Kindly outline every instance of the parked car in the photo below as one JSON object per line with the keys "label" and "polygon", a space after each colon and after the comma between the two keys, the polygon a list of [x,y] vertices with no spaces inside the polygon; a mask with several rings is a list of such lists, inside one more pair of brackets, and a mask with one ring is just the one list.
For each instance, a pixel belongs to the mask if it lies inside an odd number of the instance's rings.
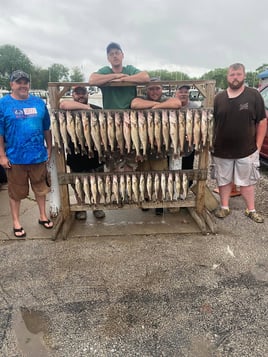
{"label": "parked car", "polygon": [[[268,128],[267,126],[266,136],[265,136],[263,144],[261,148],[260,155],[260,160],[263,165],[268,166]],[[264,100],[266,111],[266,116],[268,119],[268,84],[261,88],[260,89],[260,93],[262,96]]]}

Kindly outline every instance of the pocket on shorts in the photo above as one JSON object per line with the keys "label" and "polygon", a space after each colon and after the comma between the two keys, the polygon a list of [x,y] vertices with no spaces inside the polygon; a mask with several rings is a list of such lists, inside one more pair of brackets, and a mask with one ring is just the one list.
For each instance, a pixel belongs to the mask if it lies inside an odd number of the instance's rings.
{"label": "pocket on shorts", "polygon": [[252,165],[251,169],[250,180],[254,181],[254,184],[258,179],[259,181],[260,175],[259,169],[260,167],[259,152],[257,149],[252,155]]}

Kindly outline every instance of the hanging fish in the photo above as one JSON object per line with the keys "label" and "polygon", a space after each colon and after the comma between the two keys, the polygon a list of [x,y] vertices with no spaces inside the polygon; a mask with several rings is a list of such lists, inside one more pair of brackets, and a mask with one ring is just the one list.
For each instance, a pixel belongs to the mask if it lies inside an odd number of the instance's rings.
{"label": "hanging fish", "polygon": [[152,111],[148,111],[147,114],[147,122],[148,134],[150,149],[151,154],[154,150],[154,119]]}
{"label": "hanging fish", "polygon": [[99,198],[100,203],[105,203],[105,193],[103,180],[101,176],[98,176],[97,179],[97,186],[100,199]]}
{"label": "hanging fish", "polygon": [[214,120],[214,116],[212,111],[209,111],[208,116],[208,133],[209,147],[211,151],[213,151],[214,143],[214,125],[215,121]]}
{"label": "hanging fish", "polygon": [[169,120],[168,111],[166,110],[162,110],[162,131],[163,141],[165,148],[166,154],[169,150],[169,149],[170,143],[169,145],[170,139],[170,129]]}
{"label": "hanging fish", "polygon": [[84,196],[82,190],[81,182],[78,176],[76,176],[75,179],[75,190],[80,201],[81,201],[80,205],[84,199]]}
{"label": "hanging fish", "polygon": [[63,112],[59,112],[59,119],[61,138],[62,138],[66,153],[69,154],[71,154],[71,150],[69,146],[69,141],[67,129],[67,125],[64,113]]}
{"label": "hanging fish", "polygon": [[146,181],[146,186],[148,197],[151,202],[152,199],[152,181],[153,183],[152,175],[149,173],[148,173]]}
{"label": "hanging fish", "polygon": [[67,128],[68,134],[69,134],[74,145],[74,148],[75,154],[79,154],[80,152],[78,145],[77,138],[75,130],[75,122],[71,112],[69,111],[67,111],[66,114],[67,124]]}
{"label": "hanging fish", "polygon": [[201,124],[201,119],[199,110],[195,110],[194,115],[193,133],[193,141],[195,146],[195,150],[199,151],[200,142]]}
{"label": "hanging fish", "polygon": [[132,142],[134,146],[136,153],[136,161],[140,160],[141,159],[140,148],[139,138],[138,129],[138,123],[137,118],[136,111],[132,110],[130,114],[131,130],[131,136]]}
{"label": "hanging fish", "polygon": [[83,188],[84,192],[89,204],[91,204],[90,190],[88,178],[87,176],[84,176],[83,181]]}
{"label": "hanging fish", "polygon": [[138,180],[136,175],[134,175],[136,174],[132,175],[132,183],[133,199],[136,204],[137,203],[139,202],[138,184]]}
{"label": "hanging fish", "polygon": [[170,201],[174,200],[173,199],[174,186],[173,175],[173,174],[170,172],[168,176],[168,183],[167,185],[168,193]]}
{"label": "hanging fish", "polygon": [[122,173],[120,176],[119,183],[119,190],[122,202],[124,202],[126,199],[126,186],[125,177]]}
{"label": "hanging fish", "polygon": [[140,202],[144,202],[145,200],[145,181],[144,174],[141,174],[139,180],[139,184],[140,198]]}
{"label": "hanging fish", "polygon": [[118,205],[119,203],[119,194],[118,179],[117,175],[113,175],[112,182],[112,191],[114,199],[115,200]]}
{"label": "hanging fish", "polygon": [[61,137],[59,125],[58,121],[54,112],[51,112],[50,115],[51,122],[52,132],[55,142],[57,145],[58,150],[60,153],[62,148],[61,143]]}
{"label": "hanging fish", "polygon": [[83,127],[82,123],[81,118],[78,112],[76,112],[75,117],[75,129],[77,138],[79,143],[81,147],[81,155],[87,155],[87,152],[85,146],[85,139],[83,131]]}
{"label": "hanging fish", "polygon": [[184,172],[182,178],[182,193],[181,197],[184,201],[186,199],[188,194],[188,190],[189,184],[187,176]]}
{"label": "hanging fish", "polygon": [[118,147],[120,151],[120,154],[123,155],[124,153],[124,144],[123,127],[123,123],[121,119],[120,113],[119,112],[115,112],[115,134]]}
{"label": "hanging fish", "polygon": [[138,113],[138,127],[139,137],[142,149],[143,155],[145,158],[147,151],[147,145],[148,141],[147,128],[146,119],[143,111],[139,110]]}
{"label": "hanging fish", "polygon": [[192,110],[188,108],[186,112],[186,135],[188,143],[188,147],[191,148],[192,148],[193,142],[193,112]]}
{"label": "hanging fish", "polygon": [[179,148],[182,153],[183,153],[184,149],[185,139],[186,125],[185,120],[185,116],[184,112],[180,110],[179,113],[179,120],[178,118],[179,124],[178,130],[179,132]]}
{"label": "hanging fish", "polygon": [[114,152],[115,150],[115,128],[114,119],[110,111],[109,111],[107,115],[107,132],[108,140],[111,150],[111,152]]}
{"label": "hanging fish", "polygon": [[163,202],[166,198],[166,177],[165,173],[162,173],[161,176],[161,188],[162,196],[162,200]]}
{"label": "hanging fish", "polygon": [[90,132],[90,128],[89,119],[87,115],[87,112],[83,111],[82,110],[81,115],[82,119],[83,131],[85,139],[85,145],[87,146],[88,152],[88,156],[89,158],[93,158],[94,157],[94,153],[92,149],[92,140]]}
{"label": "hanging fish", "polygon": [[173,148],[173,158],[177,159],[179,157],[178,148],[178,125],[176,112],[173,110],[169,112],[170,131],[170,135]]}
{"label": "hanging fish", "polygon": [[175,173],[175,196],[177,200],[180,198],[181,186],[181,181],[179,173]]}
{"label": "hanging fish", "polygon": [[108,174],[105,178],[105,200],[106,204],[112,203],[111,202],[111,197],[112,191],[111,187],[112,187],[111,183],[111,179],[109,175]]}
{"label": "hanging fish", "polygon": [[107,128],[107,124],[105,114],[103,111],[99,111],[99,115],[98,115],[100,130],[101,141],[104,147],[104,152],[107,153],[108,151],[108,143]]}
{"label": "hanging fish", "polygon": [[131,133],[130,118],[129,111],[124,111],[123,116],[123,132],[125,143],[125,144],[127,151],[128,155],[131,151]]}
{"label": "hanging fish", "polygon": [[97,204],[97,197],[98,195],[97,184],[96,180],[95,175],[90,175],[90,189],[92,196],[91,198],[91,202],[95,205]]}
{"label": "hanging fish", "polygon": [[161,148],[162,142],[161,137],[162,139],[161,121],[160,113],[159,111],[155,111],[154,114],[154,138],[156,143],[157,151],[157,155],[158,157],[161,156]]}
{"label": "hanging fish", "polygon": [[127,175],[126,178],[126,188],[128,199],[128,201],[131,201],[132,199],[132,180],[130,175]]}
{"label": "hanging fish", "polygon": [[155,173],[154,180],[154,188],[153,197],[153,201],[158,201],[160,186],[160,181],[158,173]]}
{"label": "hanging fish", "polygon": [[202,108],[201,117],[201,140],[203,148],[206,146],[208,135],[208,119],[207,110],[203,109]]}
{"label": "hanging fish", "polygon": [[91,130],[91,136],[95,147],[98,153],[99,161],[101,164],[102,154],[101,143],[100,132],[99,123],[95,112],[93,111],[90,112]]}

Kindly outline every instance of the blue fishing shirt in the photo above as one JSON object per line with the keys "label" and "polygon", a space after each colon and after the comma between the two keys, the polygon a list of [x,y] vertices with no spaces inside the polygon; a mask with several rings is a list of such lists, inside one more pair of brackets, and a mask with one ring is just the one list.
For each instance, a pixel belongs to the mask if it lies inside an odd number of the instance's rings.
{"label": "blue fishing shirt", "polygon": [[3,136],[4,140],[6,154],[11,164],[35,164],[43,162],[48,159],[44,138],[44,131],[49,130],[50,126],[50,117],[45,103],[41,98],[31,95],[26,100],[19,100],[12,98],[10,94],[0,99],[0,136]]}

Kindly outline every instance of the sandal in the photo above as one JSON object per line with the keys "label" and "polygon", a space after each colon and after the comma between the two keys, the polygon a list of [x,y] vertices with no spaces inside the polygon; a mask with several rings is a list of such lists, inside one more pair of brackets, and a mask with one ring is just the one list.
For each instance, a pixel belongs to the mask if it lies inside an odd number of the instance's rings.
{"label": "sandal", "polygon": [[248,208],[245,212],[245,215],[252,220],[257,223],[263,223],[264,221],[264,219],[261,215],[255,211],[249,211]]}
{"label": "sandal", "polygon": [[[18,238],[22,238],[26,237],[26,233],[23,228],[23,227],[19,228],[13,228],[13,232],[15,237]],[[17,234],[17,233],[21,233],[22,234]]]}
{"label": "sandal", "polygon": [[39,219],[38,223],[43,226],[43,227],[47,229],[52,229],[53,227],[53,223],[51,227],[49,224],[52,223],[49,219],[47,220],[41,220]]}

